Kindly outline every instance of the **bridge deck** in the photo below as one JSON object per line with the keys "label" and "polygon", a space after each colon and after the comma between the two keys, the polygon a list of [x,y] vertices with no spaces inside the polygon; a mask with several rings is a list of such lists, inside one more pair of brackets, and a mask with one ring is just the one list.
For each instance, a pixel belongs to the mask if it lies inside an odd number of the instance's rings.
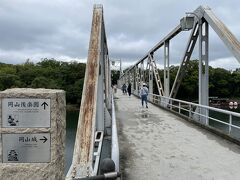
{"label": "bridge deck", "polygon": [[221,138],[186,121],[149,103],[149,109],[141,107],[140,100],[133,96],[122,95],[121,91],[118,90],[115,101],[117,118],[119,131],[120,157],[120,167],[123,174],[123,180],[129,180],[178,179],[195,179],[232,179],[240,179],[240,150],[239,146]]}

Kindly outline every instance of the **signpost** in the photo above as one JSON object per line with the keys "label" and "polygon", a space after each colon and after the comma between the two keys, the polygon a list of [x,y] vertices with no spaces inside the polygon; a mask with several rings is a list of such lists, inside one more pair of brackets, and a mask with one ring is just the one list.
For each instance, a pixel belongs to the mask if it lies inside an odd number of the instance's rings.
{"label": "signpost", "polygon": [[2,101],[2,127],[50,127],[50,99],[42,99],[16,98],[3,98]]}
{"label": "signpost", "polygon": [[33,163],[38,162],[45,163],[50,162],[50,133],[40,133],[38,134],[4,134],[2,135],[3,147],[3,162],[6,163]]}
{"label": "signpost", "polygon": [[[21,128],[46,127],[50,127],[50,99],[24,98],[2,98],[2,127],[7,128]],[[2,159],[3,163],[23,163],[46,162],[50,162],[50,133],[43,133],[39,134],[2,134],[3,157]]]}
{"label": "signpost", "polygon": [[64,179],[64,163],[65,143],[66,111],[65,92],[62,90],[44,89],[17,88],[13,89],[10,89],[0,92],[0,162],[0,179]]}

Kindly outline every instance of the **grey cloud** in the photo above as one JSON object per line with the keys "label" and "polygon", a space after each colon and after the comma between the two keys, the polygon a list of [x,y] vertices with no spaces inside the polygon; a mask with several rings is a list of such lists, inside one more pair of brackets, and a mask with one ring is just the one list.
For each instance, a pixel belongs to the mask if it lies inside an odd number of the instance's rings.
{"label": "grey cloud", "polygon": [[[79,51],[86,52],[89,37],[85,33],[89,31],[91,22],[87,22],[85,18],[82,17],[77,8],[79,8],[83,5],[71,0],[69,4],[65,2],[63,5],[62,1],[52,1],[48,3],[40,1],[25,1],[18,3],[20,1],[14,1],[15,3],[5,1],[1,6],[0,19],[1,28],[0,29],[0,48],[5,51],[7,50],[12,53],[22,54],[29,52],[25,50],[30,50],[33,52],[29,56],[35,53],[37,57],[42,53],[43,56],[47,54],[58,55],[63,55],[75,57],[77,56],[81,57],[85,57],[85,55],[81,56]],[[12,55],[12,60],[11,59],[11,55],[8,55],[8,60],[12,61],[17,61],[17,55]],[[90,13],[84,12],[85,16]],[[26,57],[24,56],[19,56],[19,58]]]}
{"label": "grey cloud", "polygon": [[[0,60],[14,63],[24,61],[28,57],[35,59],[40,59],[44,57],[62,57],[83,59],[87,57],[91,25],[93,3],[89,1],[69,0],[58,0],[44,1],[36,0],[32,1],[28,0],[2,0],[0,3]],[[132,62],[138,60],[143,56],[159,41],[170,32],[173,28],[177,26],[181,17],[185,16],[185,12],[194,10],[200,5],[198,0],[192,0],[191,3],[187,0],[179,1],[176,0],[162,1],[153,0],[145,1],[134,0],[130,1],[125,0],[119,1],[100,0],[94,2],[104,4],[104,15],[110,56],[113,58],[120,58],[126,61]],[[214,12],[229,28],[239,39],[240,31],[239,27],[236,23],[240,14],[239,8],[233,11],[231,10],[238,2],[235,0],[226,2],[222,0],[217,2],[204,0],[202,3],[208,4]],[[182,57],[186,43],[187,35],[183,35],[183,37],[177,38],[171,42],[171,63],[178,63]],[[211,60],[229,57],[228,50],[221,50],[226,47],[219,42],[216,35],[210,35]],[[162,57],[160,49],[159,58]],[[197,52],[193,55],[197,57]]]}

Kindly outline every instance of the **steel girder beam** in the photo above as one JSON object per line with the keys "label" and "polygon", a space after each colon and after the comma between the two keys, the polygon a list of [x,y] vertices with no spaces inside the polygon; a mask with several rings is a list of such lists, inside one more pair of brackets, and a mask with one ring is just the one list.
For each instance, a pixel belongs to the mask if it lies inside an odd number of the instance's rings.
{"label": "steel girder beam", "polygon": [[[104,61],[105,59],[105,80],[104,78],[105,82],[105,99],[107,100],[106,104],[107,102],[107,108],[110,109],[111,107],[111,81],[112,83],[111,78],[111,69],[110,60],[108,54],[105,54]],[[107,47],[105,43],[105,52],[107,51]]]}
{"label": "steel girder beam", "polygon": [[[74,148],[73,159],[72,164],[67,176],[69,179],[81,177],[87,177],[93,175],[97,170],[99,162],[99,158],[94,160],[94,148],[96,137],[96,132],[101,132],[103,137],[104,131],[104,112],[106,108],[110,98],[111,100],[110,91],[111,78],[110,75],[110,64],[108,56],[108,50],[103,18],[103,7],[96,5],[94,6],[92,23],[91,34],[89,45],[88,57],[86,67],[83,90],[83,94],[81,102],[78,125],[75,144]],[[99,144],[98,148],[101,148]]]}
{"label": "steel girder beam", "polygon": [[158,91],[160,96],[164,96],[163,86],[162,85],[159,73],[154,59],[153,58],[153,54],[149,54],[149,56],[148,56],[150,60],[150,64],[152,68],[155,79],[157,85]]}
{"label": "steel girder beam", "polygon": [[[202,19],[208,23],[217,34],[220,38],[225,44],[230,51],[236,58],[240,63],[240,44],[238,40],[236,38],[230,31],[215,15],[211,10],[209,7],[207,7],[199,6],[192,14],[196,15],[195,20],[198,22],[198,20]],[[187,65],[194,47],[195,46],[198,34],[198,29],[196,26],[198,23],[196,23],[193,32],[191,33],[196,32],[194,35],[192,34],[188,44],[188,47],[185,53],[184,57],[182,61],[179,69],[169,96],[175,98],[183,77],[184,77],[186,66]],[[181,27],[179,24],[177,27],[172,30],[169,34],[158,43],[144,56],[135,64],[137,65],[144,61],[144,60],[148,58],[149,54],[153,54],[156,51],[167,42],[168,42],[179,33],[181,32]],[[168,79],[164,79],[164,90],[168,89],[167,84],[167,80]],[[166,77],[166,74],[164,74],[164,78]],[[168,73],[167,72],[165,68],[165,73],[166,73]],[[130,68],[128,71],[132,70]],[[168,94],[167,92],[166,95]]]}
{"label": "steel girder beam", "polygon": [[[169,41],[178,34],[182,31],[181,28],[181,26],[179,25],[177,26],[164,38],[158,43],[150,50],[148,52],[145,56],[142,57],[144,58],[142,58],[132,67],[127,71],[129,71],[136,65],[140,63],[146,59],[147,59],[149,54],[153,54],[156,51],[161,47],[163,46],[166,41]],[[121,79],[123,75],[124,77],[124,73],[122,76],[120,76]]]}
{"label": "steel girder beam", "polygon": [[145,79],[144,76],[144,64],[142,60],[140,67],[142,67],[140,69],[140,73],[141,81],[140,79],[141,87],[142,87],[144,79]]}
{"label": "steel girder beam", "polygon": [[135,86],[134,89],[137,90],[138,90],[138,74],[137,70],[138,70],[137,66],[134,66],[134,73],[135,77],[134,75],[135,82]]}
{"label": "steel girder beam", "polygon": [[182,61],[180,65],[171,90],[170,97],[175,98],[176,96],[181,83],[186,71],[187,66],[191,56],[194,48],[197,41],[198,36],[199,32],[198,27],[198,23],[195,23],[194,27],[193,28],[188,42],[186,47],[184,55],[182,59]]}
{"label": "steel girder beam", "polygon": [[[202,105],[208,106],[209,98],[209,73],[208,57],[209,57],[208,49],[209,45],[208,40],[209,42],[209,29],[207,21],[206,21],[202,18],[199,23],[199,104]],[[200,109],[200,113],[206,116],[206,117],[201,116],[200,121],[204,124],[208,124],[208,117],[208,110],[204,109]]]}
{"label": "steel girder beam", "polygon": [[149,81],[148,83],[149,87],[149,93],[153,94],[153,69],[151,65],[150,67],[150,58],[148,58],[148,65],[149,69],[148,67],[149,71],[149,75],[148,73]]}
{"label": "steel girder beam", "polygon": [[147,61],[146,67],[144,73],[144,82],[148,82],[149,85],[149,70],[150,64],[149,63],[149,59],[145,60]]}
{"label": "steel girder beam", "polygon": [[[208,23],[218,35],[220,38],[225,44],[233,54],[240,63],[240,44],[239,42],[235,37],[228,29],[215,15],[211,10],[209,7],[205,7],[201,6],[194,11],[194,12],[197,17],[195,18],[198,20],[203,20],[203,21]],[[185,74],[185,70],[182,70],[182,65],[184,61],[183,59],[181,66],[180,64],[180,66],[176,77],[171,91],[170,96],[171,97],[175,98],[180,85],[183,78]],[[202,93],[199,92],[199,102],[201,103],[206,104],[206,100],[205,99],[203,103],[202,97]],[[202,82],[201,77],[203,77],[199,75],[199,83]],[[206,96],[209,93],[205,93]],[[208,46],[208,42],[206,45]],[[199,53],[201,53],[200,51],[199,49]],[[206,37],[202,37],[205,38],[206,40]],[[205,75],[204,78],[206,79]],[[200,91],[203,92],[203,90]],[[202,88],[201,86],[200,89]]]}
{"label": "steel girder beam", "polygon": [[237,39],[225,25],[221,20],[217,18],[215,14],[213,13],[209,7],[204,7],[200,6],[198,10],[202,12],[202,15],[208,23],[216,33],[219,37],[224,43],[230,51],[235,57],[238,61],[240,64],[240,43]]}
{"label": "steel girder beam", "polygon": [[169,41],[165,41],[164,46],[164,88],[165,96],[169,97],[167,96],[169,96],[170,86],[170,79],[169,64],[170,57],[169,56]]}

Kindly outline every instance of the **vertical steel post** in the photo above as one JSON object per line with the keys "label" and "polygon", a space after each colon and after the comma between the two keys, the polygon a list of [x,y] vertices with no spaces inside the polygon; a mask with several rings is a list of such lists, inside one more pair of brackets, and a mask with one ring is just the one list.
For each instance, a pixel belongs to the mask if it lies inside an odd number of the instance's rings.
{"label": "vertical steel post", "polygon": [[229,125],[230,123],[229,128],[229,135],[231,135],[232,127],[232,116],[233,115],[229,114]]}
{"label": "vertical steel post", "polygon": [[[110,109],[111,107],[112,100],[111,102],[112,89],[111,86],[112,88],[111,72],[111,64],[108,54],[106,54],[105,57],[106,66],[105,70],[106,68],[106,73],[105,73],[106,75],[105,80],[106,84],[106,88],[107,102],[107,108]],[[108,51],[105,52],[108,53]],[[107,46],[106,49],[107,51]]]}
{"label": "vertical steel post", "polygon": [[104,82],[105,86],[105,100],[107,108],[110,109],[110,105],[109,107],[110,104],[109,97],[111,89],[111,81],[109,81],[109,67],[108,56],[106,52],[107,52],[105,45],[104,47],[104,80],[105,84]]}
{"label": "vertical steel post", "polygon": [[127,72],[125,73],[126,79],[125,83],[127,86],[127,84],[129,80],[129,72]]}
{"label": "vertical steel post", "polygon": [[141,87],[144,81],[144,62],[142,60],[141,65]]}
{"label": "vertical steel post", "polygon": [[131,84],[131,90],[133,90],[134,76],[134,70],[131,70],[130,82]]}
{"label": "vertical steel post", "polygon": [[132,71],[129,72],[130,78],[129,84],[130,82],[132,85]]}
{"label": "vertical steel post", "polygon": [[170,85],[170,80],[169,65],[169,41],[165,41],[164,44],[164,88],[165,96],[169,97]]}
{"label": "vertical steel post", "polygon": [[144,65],[142,60],[140,70],[140,80],[141,88],[143,86],[144,76]]}
{"label": "vertical steel post", "polygon": [[135,67],[133,67],[132,72],[132,93],[134,93],[136,88],[135,87],[136,77],[135,79],[136,76]]}
{"label": "vertical steel post", "polygon": [[126,83],[127,87],[130,82],[130,79],[131,75],[130,71],[128,71],[127,76],[127,85]]}
{"label": "vertical steel post", "polygon": [[136,79],[137,75],[136,70],[136,66],[134,66],[133,71],[134,71],[133,74],[134,74],[133,77],[133,91],[135,92],[137,89],[137,85],[136,84],[137,80]]}
{"label": "vertical steel post", "polygon": [[[208,89],[209,81],[209,74],[208,55],[208,47],[209,45],[208,40],[209,40],[208,36],[209,30],[208,23],[203,19],[199,19],[199,104],[202,105],[208,106],[209,94],[209,87]],[[208,110],[206,109],[201,108],[200,111],[200,113],[204,116],[200,116],[200,121],[205,124],[208,125]],[[202,117],[205,116],[207,117]]]}
{"label": "vertical steel post", "polygon": [[[153,94],[153,67],[150,65],[151,61],[149,57],[148,56],[149,68],[149,93],[152,94]],[[152,95],[150,101],[154,100],[153,99]]]}
{"label": "vertical steel post", "polygon": [[139,86],[139,78],[138,80],[139,76],[139,72],[138,65],[135,66],[136,78],[135,84],[136,82],[135,87],[136,85],[136,89],[135,89],[138,94]]}
{"label": "vertical steel post", "polygon": [[99,38],[102,40],[98,40],[101,42],[100,47],[102,49],[99,49],[100,53],[99,64],[99,68],[98,82],[97,96],[97,100],[96,125],[96,131],[104,131],[104,105],[103,107],[104,101],[104,94],[105,88],[104,83],[104,79],[105,61],[105,54],[104,39],[103,41],[104,35],[102,30]]}
{"label": "vertical steel post", "polygon": [[123,73],[122,70],[122,62],[120,58],[120,77],[121,77]]}

